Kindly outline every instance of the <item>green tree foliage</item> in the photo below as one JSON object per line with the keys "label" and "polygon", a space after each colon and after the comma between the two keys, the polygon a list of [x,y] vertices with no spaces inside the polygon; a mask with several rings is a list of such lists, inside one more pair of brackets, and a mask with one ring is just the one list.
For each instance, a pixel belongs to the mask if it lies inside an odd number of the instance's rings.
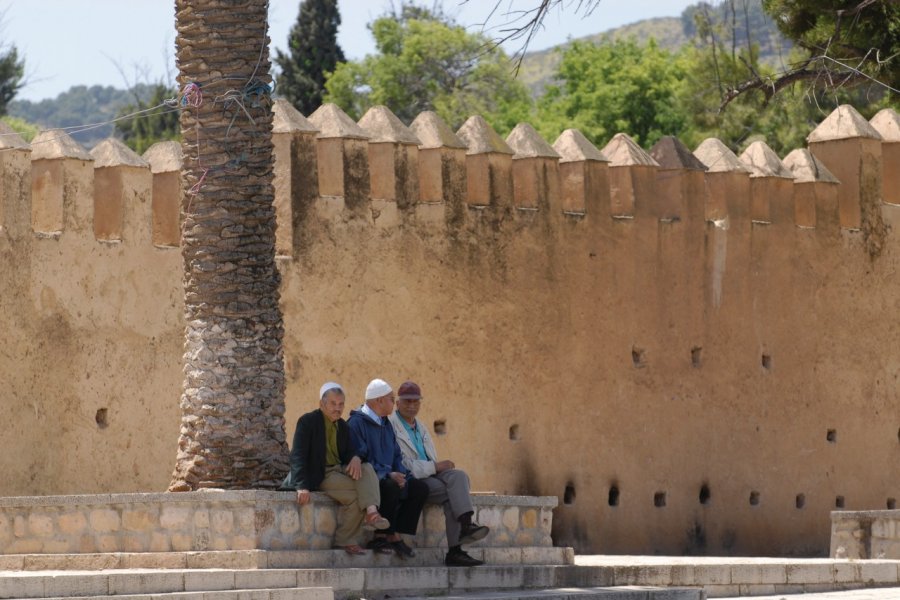
{"label": "green tree foliage", "polygon": [[894,0],[762,0],[767,13],[773,17],[780,30],[807,53],[792,71],[793,78],[788,84],[797,79],[813,80],[821,86],[831,84],[836,78],[838,83],[856,84],[876,79],[896,89],[900,89],[900,3]]}
{"label": "green tree foliage", "polygon": [[662,136],[684,131],[690,117],[681,111],[677,103],[681,82],[687,75],[689,66],[680,56],[659,48],[653,40],[645,46],[640,46],[632,39],[599,44],[573,43],[564,53],[557,74],[560,85],[550,87],[539,103],[540,132],[551,141],[565,128],[577,128],[596,144],[602,145],[617,132],[626,132],[640,144],[650,146]]}
{"label": "green tree foliage", "polygon": [[15,46],[11,46],[0,54],[0,116],[7,114],[8,105],[13,99],[24,84],[24,60],[19,57],[18,52]]}
{"label": "green tree foliage", "polygon": [[[890,101],[884,88],[871,83],[854,88],[819,85],[801,78],[782,86],[777,94],[766,88],[751,87],[736,95],[731,94],[746,82],[756,80],[773,82],[779,79],[780,65],[760,62],[760,50],[753,33],[760,25],[756,11],[742,9],[755,3],[748,0],[728,0],[715,9],[702,3],[689,11],[695,22],[693,45],[682,50],[682,54],[691,66],[679,97],[680,110],[690,118],[689,125],[682,134],[683,141],[692,147],[707,137],[717,137],[737,152],[754,140],[761,139],[782,156],[794,148],[805,146],[805,136],[839,104],[850,103],[869,118]],[[781,65],[802,62],[804,50],[796,48],[784,57]]]}
{"label": "green tree foliage", "polygon": [[877,85],[847,89],[819,88],[800,81],[771,97],[762,90],[748,90],[721,109],[722,98],[729,88],[755,75],[766,77],[774,76],[775,66],[760,63],[758,45],[745,41],[745,33],[714,17],[710,11],[694,12],[696,20],[693,43],[674,53],[659,48],[653,41],[641,46],[634,41],[611,41],[597,45],[575,42],[565,51],[556,75],[559,84],[549,88],[538,104],[539,130],[546,139],[552,140],[565,128],[576,127],[598,146],[603,146],[616,132],[625,132],[647,148],[663,135],[675,135],[690,147],[695,147],[706,137],[717,137],[737,152],[760,138],[781,155],[805,144],[805,136],[840,103],[851,103],[868,118],[890,102],[890,96]]}
{"label": "green tree foliage", "polygon": [[40,130],[40,127],[34,124],[19,118],[13,117],[7,115],[7,116],[0,117],[0,120],[8,125],[22,137],[25,141],[30,143]]}
{"label": "green tree foliage", "polygon": [[122,108],[119,112],[118,117],[122,117],[126,115],[135,115],[131,118],[117,121],[115,125],[117,131],[121,136],[125,144],[140,154],[156,142],[171,140],[180,140],[179,110],[177,105],[168,105],[165,101],[174,99],[178,97],[178,92],[162,83],[157,83],[152,88],[152,94],[147,101],[139,94],[135,93],[135,102]]}
{"label": "green tree foliage", "polygon": [[376,42],[377,53],[360,61],[341,64],[327,81],[327,101],[335,102],[355,118],[359,118],[371,105],[386,104],[403,122],[410,123],[421,111],[434,110],[455,129],[472,114],[481,114],[498,132],[507,133],[518,121],[527,120],[531,107],[531,100],[525,87],[513,77],[513,68],[507,56],[498,48],[494,48],[484,36],[468,32],[444,15],[416,6],[404,5],[399,12],[379,18],[369,25]]}
{"label": "green tree foliage", "polygon": [[337,30],[341,21],[336,0],[304,0],[300,5],[298,18],[289,35],[289,54],[277,51],[275,60],[281,72],[278,82],[278,93],[286,98],[304,115],[308,115],[315,111],[322,103],[327,74],[333,72],[338,64],[345,61],[344,55],[337,41]]}

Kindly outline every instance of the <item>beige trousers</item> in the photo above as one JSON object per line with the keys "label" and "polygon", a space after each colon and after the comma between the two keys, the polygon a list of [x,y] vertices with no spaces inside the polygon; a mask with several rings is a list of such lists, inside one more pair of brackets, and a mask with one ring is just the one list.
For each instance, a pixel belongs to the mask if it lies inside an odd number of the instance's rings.
{"label": "beige trousers", "polygon": [[326,467],[325,477],[319,489],[340,504],[334,542],[335,546],[344,546],[361,543],[360,537],[366,508],[371,505],[379,506],[380,502],[380,495],[378,479],[371,465],[363,462],[360,480],[354,480],[343,472],[343,467],[339,465]]}

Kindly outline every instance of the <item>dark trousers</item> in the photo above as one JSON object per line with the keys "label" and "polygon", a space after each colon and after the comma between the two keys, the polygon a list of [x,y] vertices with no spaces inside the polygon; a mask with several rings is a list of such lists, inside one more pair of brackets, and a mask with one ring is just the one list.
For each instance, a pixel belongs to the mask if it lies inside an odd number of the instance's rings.
{"label": "dark trousers", "polygon": [[379,513],[390,521],[390,528],[382,532],[387,534],[398,533],[415,535],[422,510],[429,494],[429,487],[420,480],[407,478],[405,488],[401,488],[389,477],[380,480],[381,503],[379,507]]}

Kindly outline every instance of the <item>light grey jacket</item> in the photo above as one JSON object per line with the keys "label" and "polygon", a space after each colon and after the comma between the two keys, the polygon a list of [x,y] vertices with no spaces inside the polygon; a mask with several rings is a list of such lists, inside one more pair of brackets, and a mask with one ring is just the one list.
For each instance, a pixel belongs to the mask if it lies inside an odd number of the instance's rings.
{"label": "light grey jacket", "polygon": [[395,411],[388,417],[392,425],[403,456],[403,463],[412,473],[415,478],[422,479],[434,475],[436,470],[437,453],[430,434],[427,428],[420,420],[416,418],[416,427],[421,433],[425,450],[429,460],[420,460],[414,444],[402,421],[402,417]]}

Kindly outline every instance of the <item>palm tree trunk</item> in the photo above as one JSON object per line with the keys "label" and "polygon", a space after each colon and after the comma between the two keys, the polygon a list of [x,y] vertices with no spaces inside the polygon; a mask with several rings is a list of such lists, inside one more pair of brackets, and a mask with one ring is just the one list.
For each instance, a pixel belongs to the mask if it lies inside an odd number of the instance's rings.
{"label": "palm tree trunk", "polygon": [[[205,488],[269,488],[277,486],[289,467],[284,422],[283,322],[279,306],[279,275],[274,261],[275,227],[272,179],[271,105],[268,88],[270,68],[267,29],[267,0],[176,0],[177,56],[180,89],[186,91],[181,118],[184,193],[182,234],[186,327],[181,434],[170,492]],[[200,97],[191,84],[199,85]]]}

